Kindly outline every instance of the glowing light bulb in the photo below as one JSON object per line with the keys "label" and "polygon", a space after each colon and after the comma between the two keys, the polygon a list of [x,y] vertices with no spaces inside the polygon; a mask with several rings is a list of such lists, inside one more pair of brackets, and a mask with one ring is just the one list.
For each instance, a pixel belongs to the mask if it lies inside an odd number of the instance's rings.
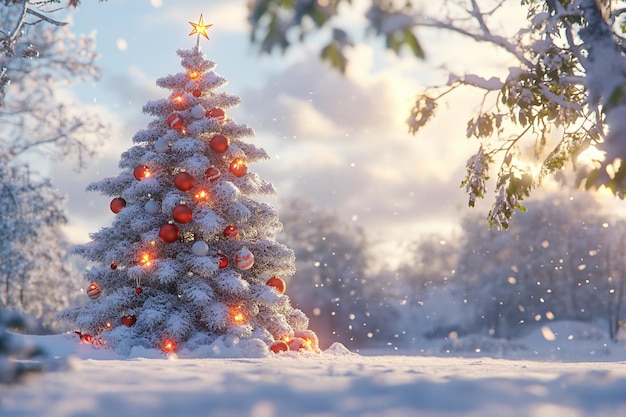
{"label": "glowing light bulb", "polygon": [[209,197],[209,193],[205,190],[203,189],[201,189],[196,192],[195,197],[198,200],[205,200]]}
{"label": "glowing light bulb", "polygon": [[167,353],[169,353],[175,351],[176,347],[176,343],[172,340],[168,339],[166,339],[163,344],[162,346],[162,350]]}
{"label": "glowing light bulb", "polygon": [[190,79],[194,79],[198,78],[199,74],[197,71],[193,71],[188,74],[188,75]]}
{"label": "glowing light bulb", "polygon": [[237,305],[239,306],[231,307],[231,315],[233,322],[239,324],[244,322],[245,320],[245,316],[241,310],[241,306]]}
{"label": "glowing light bulb", "polygon": [[144,266],[149,267],[151,264],[151,258],[149,253],[145,253],[141,255],[141,259],[140,262],[142,266]]}

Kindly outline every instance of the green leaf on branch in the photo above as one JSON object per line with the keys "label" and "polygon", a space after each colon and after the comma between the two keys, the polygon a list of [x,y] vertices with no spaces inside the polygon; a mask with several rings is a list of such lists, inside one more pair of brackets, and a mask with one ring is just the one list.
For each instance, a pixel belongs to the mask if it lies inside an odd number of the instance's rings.
{"label": "green leaf on branch", "polygon": [[406,28],[401,30],[397,30],[388,34],[386,37],[386,46],[398,55],[399,55],[402,47],[406,45],[416,57],[423,59],[425,56],[424,51],[416,36],[412,32],[411,28]]}
{"label": "green leaf on branch", "polygon": [[328,61],[332,67],[340,70],[342,74],[345,74],[347,64],[347,60],[338,44],[334,40],[322,49],[321,53],[321,57],[323,61]]}

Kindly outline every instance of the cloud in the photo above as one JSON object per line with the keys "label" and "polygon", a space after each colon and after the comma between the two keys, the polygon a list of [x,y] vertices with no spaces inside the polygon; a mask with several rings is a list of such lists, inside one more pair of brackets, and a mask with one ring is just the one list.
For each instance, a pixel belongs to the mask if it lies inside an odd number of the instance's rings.
{"label": "cloud", "polygon": [[356,52],[352,62],[360,69],[354,77],[344,77],[324,64],[314,55],[267,79],[265,84],[255,89],[246,90],[241,94],[243,105],[236,121],[251,124],[257,131],[256,142],[267,150],[274,159],[258,166],[258,173],[275,183],[281,198],[302,197],[311,199],[315,205],[334,209],[347,221],[355,218],[374,239],[397,243],[397,239],[411,240],[436,228],[445,233],[456,228],[460,208],[466,205],[466,198],[459,185],[464,173],[464,162],[477,145],[464,139],[463,107],[443,108],[440,117],[431,122],[419,137],[410,136],[404,123],[411,99],[419,90],[414,76],[403,67],[399,72],[392,65],[374,73],[376,55],[366,48]]}

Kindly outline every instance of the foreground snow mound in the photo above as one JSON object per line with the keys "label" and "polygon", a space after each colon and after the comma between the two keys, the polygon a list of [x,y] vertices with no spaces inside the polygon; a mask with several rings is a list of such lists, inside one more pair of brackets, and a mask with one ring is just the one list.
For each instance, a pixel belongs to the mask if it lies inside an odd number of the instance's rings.
{"label": "foreground snow mound", "polygon": [[23,384],[0,390],[0,417],[122,417],[139,416],[162,417],[227,417],[240,416],[263,417],[295,416],[304,417],[365,417],[380,416],[403,417],[561,417],[613,417],[626,415],[626,368],[623,363],[596,362],[590,363],[574,363],[478,358],[399,356],[362,356],[347,353],[340,345],[334,345],[328,353],[299,355],[294,352],[284,352],[263,358],[161,359],[107,360],[73,359],[70,372],[48,372]]}

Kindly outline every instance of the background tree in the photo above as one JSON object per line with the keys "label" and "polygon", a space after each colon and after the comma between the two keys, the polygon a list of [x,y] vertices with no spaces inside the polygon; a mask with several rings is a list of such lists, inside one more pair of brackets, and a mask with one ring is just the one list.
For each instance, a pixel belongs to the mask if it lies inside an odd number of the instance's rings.
{"label": "background tree", "polygon": [[[5,49],[0,56],[4,81],[1,85],[3,101],[0,107],[0,145],[4,153],[12,158],[25,156],[37,152],[48,157],[61,157],[75,159],[79,168],[92,156],[98,143],[106,138],[106,130],[96,115],[72,104],[64,102],[59,95],[58,86],[98,78],[99,72],[95,65],[95,34],[76,36],[67,27],[49,19],[38,25],[28,24],[29,11],[35,12],[29,2],[10,2],[13,4],[3,6],[0,16],[0,33],[6,37],[1,43]],[[20,35],[15,34],[16,29]]]}
{"label": "background tree", "polygon": [[[416,134],[436,113],[437,107],[451,91],[461,87],[474,87],[484,94],[477,112],[467,123],[467,136],[479,139],[478,151],[467,161],[467,174],[462,183],[468,193],[470,206],[486,195],[488,180],[495,170],[495,201],[489,215],[489,222],[496,227],[507,228],[515,210],[525,210],[521,203],[546,177],[566,167],[569,161],[576,174],[576,182],[590,188],[605,186],[622,199],[626,185],[626,133],[626,126],[622,122],[626,113],[626,97],[624,93],[626,61],[622,44],[624,33],[622,0],[565,0],[561,1],[523,0],[522,4],[527,14],[527,22],[512,34],[499,22],[512,10],[504,0],[481,0],[445,1],[431,13],[425,12],[424,4],[412,1],[373,0],[365,16],[369,28],[385,39],[387,47],[397,52],[406,44],[418,56],[424,56],[414,31],[425,28],[454,32],[474,41],[491,45],[510,56],[511,66],[507,75],[493,74],[450,74],[448,82],[419,93],[408,120],[409,131]],[[332,28],[332,39],[321,55],[342,70],[346,64],[345,50],[353,43],[343,28],[335,27],[336,16],[342,11],[349,13],[352,2],[339,0],[286,2],[279,0],[258,0],[251,3],[252,40],[260,43],[262,51],[268,52],[277,47],[284,50],[290,46],[294,31],[303,41],[308,33],[326,27]],[[583,167],[579,163],[578,156],[591,146],[602,152]],[[531,168],[536,162],[542,166],[537,172]],[[529,155],[524,151],[534,149]]]}
{"label": "background tree", "polygon": [[[60,227],[67,222],[63,212],[63,200],[48,181],[36,181],[32,179],[27,167],[1,163],[0,168],[0,224],[8,239],[4,239],[0,245],[0,256],[3,261],[0,265],[0,309],[12,309],[24,311],[42,320],[45,325],[52,325],[54,316],[60,309],[68,307],[69,297],[77,290],[76,279],[76,272],[65,258],[65,243]],[[8,156],[2,155],[0,160],[6,160]]]}
{"label": "background tree", "polygon": [[504,234],[478,226],[476,220],[471,218],[464,223],[465,237],[455,279],[460,280],[465,289],[464,295],[474,312],[476,330],[483,329],[497,337],[516,337],[537,323],[543,323],[547,320],[565,320],[588,321],[608,318],[609,307],[617,303],[611,294],[611,288],[616,288],[609,271],[608,261],[618,258],[615,252],[608,252],[607,246],[619,233],[618,229],[606,227],[607,219],[600,214],[591,197],[581,194],[571,202],[561,198],[554,198],[533,202],[529,212],[519,216],[508,233]]}
{"label": "background tree", "polygon": [[368,281],[366,275],[368,264],[367,242],[363,231],[358,226],[341,221],[337,214],[330,210],[315,209],[309,201],[300,199],[284,200],[282,207],[281,218],[284,228],[281,237],[285,244],[294,250],[296,258],[296,271],[289,289],[296,305],[310,317],[311,327],[321,334],[333,334],[336,340],[349,346],[359,345],[367,340],[367,332],[375,332],[375,326],[370,317],[370,309],[379,309],[371,303],[378,289],[376,284]]}
{"label": "background tree", "polygon": [[20,1],[5,1],[0,9],[0,152],[2,165],[0,169],[0,200],[3,225],[8,232],[0,245],[0,250],[3,254],[1,270],[2,288],[0,306],[19,309],[31,313],[50,325],[54,313],[65,307],[74,289],[70,282],[76,275],[66,260],[66,243],[60,228],[66,221],[62,199],[49,181],[41,179],[42,173],[30,168],[34,161],[58,158],[75,161],[77,168],[82,168],[91,157],[99,143],[105,140],[107,131],[97,116],[64,100],[60,86],[99,77],[95,63],[95,35],[77,36],[62,22],[55,17],[58,13],[56,2]]}

